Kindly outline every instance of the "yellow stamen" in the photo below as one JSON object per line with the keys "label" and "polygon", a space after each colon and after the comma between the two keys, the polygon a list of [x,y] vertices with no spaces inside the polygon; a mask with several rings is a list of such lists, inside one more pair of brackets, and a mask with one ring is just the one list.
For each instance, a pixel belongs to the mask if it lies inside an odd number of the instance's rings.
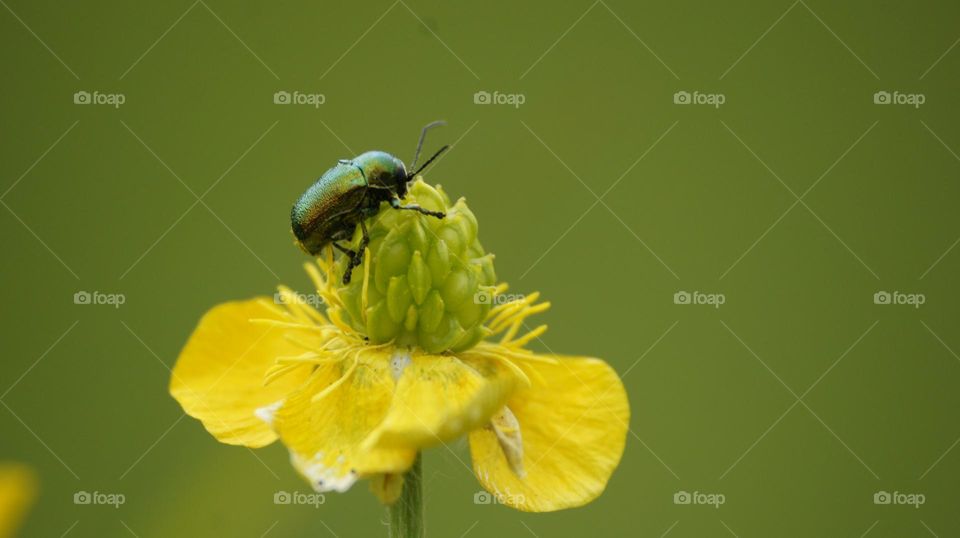
{"label": "yellow stamen", "polygon": [[492,309],[488,318],[492,320],[488,324],[492,329],[496,326],[500,325],[513,316],[527,308],[539,298],[539,292],[535,292],[529,295],[497,306]]}
{"label": "yellow stamen", "polygon": [[546,332],[548,327],[546,324],[543,324],[530,331],[523,336],[517,339],[510,342],[510,345],[519,347],[523,347],[532,340],[537,338]]}
{"label": "yellow stamen", "polygon": [[493,334],[497,334],[518,321],[522,321],[528,317],[545,311],[549,309],[552,304],[548,302],[544,302],[536,305],[524,305],[516,310],[503,317],[488,324]]}
{"label": "yellow stamen", "polygon": [[504,345],[508,344],[516,335],[520,328],[523,323],[523,319],[516,319],[513,323],[508,330],[501,339],[500,343]]}
{"label": "yellow stamen", "polygon": [[303,266],[313,284],[315,290],[319,292],[322,289],[326,287],[325,279],[322,277],[318,269],[319,264],[309,262],[305,262]]}
{"label": "yellow stamen", "polygon": [[301,300],[299,295],[286,286],[281,285],[277,287],[280,298],[281,298],[286,309],[292,316],[301,321],[311,321],[310,317],[306,314],[303,307],[305,306]]}
{"label": "yellow stamen", "polygon": [[317,347],[317,343],[308,343],[301,340],[288,333],[283,335],[284,339],[289,342],[302,349],[309,351],[315,351]]}
{"label": "yellow stamen", "polygon": [[558,359],[552,357],[535,354],[525,349],[504,346],[497,344],[485,342],[481,342],[469,352],[484,352],[501,355],[516,361],[540,362],[547,364],[559,364]]}
{"label": "yellow stamen", "polygon": [[329,353],[325,355],[310,351],[297,356],[282,356],[275,359],[276,363],[267,370],[264,379],[264,385],[268,385],[277,379],[303,365],[318,365],[338,361],[343,359],[337,354]]}
{"label": "yellow stamen", "polygon": [[334,329],[333,327],[314,324],[312,323],[309,324],[293,322],[289,322],[266,318],[252,318],[248,320],[251,323],[273,327],[282,328],[297,329],[314,331],[323,333]]}
{"label": "yellow stamen", "polygon": [[338,308],[328,310],[328,315],[331,321],[342,333],[350,335],[355,335],[356,333],[348,324],[343,321],[341,313],[341,310]]}
{"label": "yellow stamen", "polygon": [[371,263],[370,262],[370,252],[368,248],[364,252],[364,273],[361,297],[361,308],[360,312],[364,323],[367,323],[367,315],[366,315],[368,303],[369,276]]}
{"label": "yellow stamen", "polygon": [[520,378],[524,385],[528,387],[532,386],[531,381],[522,368],[508,358],[501,355],[496,355],[494,354],[489,356],[489,357],[499,361],[505,365],[516,375]]}
{"label": "yellow stamen", "polygon": [[[353,373],[356,369],[360,362],[359,355],[360,349],[355,350],[351,350],[353,357],[353,362],[347,370],[341,377],[316,394],[311,398],[311,402],[314,403],[322,399],[334,391],[338,387],[344,383]],[[345,358],[344,360],[349,360]]]}
{"label": "yellow stamen", "polygon": [[[537,300],[540,293],[536,292],[525,297],[522,297],[498,304],[492,308],[488,314],[487,319],[492,323],[506,316],[509,312],[513,312],[520,308],[529,301]],[[499,287],[495,289],[494,297],[500,294]]]}
{"label": "yellow stamen", "polygon": [[284,375],[292,371],[303,364],[276,364],[278,365],[271,366],[264,375],[263,385],[265,386],[269,385]]}

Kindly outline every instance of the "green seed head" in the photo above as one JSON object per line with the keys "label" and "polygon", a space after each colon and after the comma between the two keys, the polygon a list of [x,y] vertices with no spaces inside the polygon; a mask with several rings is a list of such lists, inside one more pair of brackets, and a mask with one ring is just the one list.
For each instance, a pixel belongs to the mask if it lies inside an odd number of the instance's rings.
{"label": "green seed head", "polygon": [[[355,268],[349,285],[338,284],[338,291],[344,305],[343,320],[375,344],[393,341],[398,345],[418,346],[427,352],[460,351],[472,347],[486,335],[483,323],[490,309],[493,287],[496,282],[492,255],[486,254],[477,238],[477,221],[462,197],[454,205],[438,185],[435,189],[418,178],[403,200],[403,204],[418,204],[427,209],[444,212],[446,216],[441,219],[410,210],[395,210],[384,201],[377,215],[367,220],[370,242],[362,264]],[[348,261],[345,256],[337,261],[337,273],[342,275]],[[352,241],[352,247],[357,248],[361,238],[359,227]]]}

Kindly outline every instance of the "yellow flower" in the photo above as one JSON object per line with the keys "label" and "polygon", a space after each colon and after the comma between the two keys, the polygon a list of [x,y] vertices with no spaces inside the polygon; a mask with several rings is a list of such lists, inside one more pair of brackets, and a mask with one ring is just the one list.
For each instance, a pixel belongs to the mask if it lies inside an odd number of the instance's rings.
{"label": "yellow flower", "polygon": [[17,530],[20,526],[28,507],[33,503],[37,493],[37,480],[32,470],[24,465],[16,463],[0,462],[0,538],[15,536]]}
{"label": "yellow flower", "polygon": [[[279,439],[288,447],[292,463],[317,491],[347,491],[359,478],[369,478],[373,491],[387,504],[398,498],[403,476],[423,449],[468,435],[474,470],[483,487],[503,503],[525,511],[551,511],[583,505],[600,495],[622,455],[630,411],[623,385],[615,371],[599,359],[535,354],[524,347],[547,329],[544,325],[523,333],[527,317],[548,309],[550,303],[537,303],[538,293],[500,301],[507,286],[485,287],[492,274],[492,263],[475,242],[476,224],[461,200],[453,207],[439,194],[437,204],[454,215],[459,207],[464,221],[453,218],[439,226],[461,223],[460,236],[436,232],[475,260],[477,265],[437,262],[436,246],[444,241],[426,241],[422,227],[433,225],[427,218],[395,210],[382,226],[403,230],[421,244],[425,254],[397,255],[396,233],[375,237],[350,287],[339,284],[344,262],[334,263],[332,252],[305,266],[326,309],[323,313],[302,296],[281,285],[278,295],[217,305],[203,317],[177,360],[169,389],[186,413],[196,418],[221,442],[259,448]],[[465,290],[483,290],[488,304],[481,309],[465,304],[454,311],[450,297],[464,295]],[[443,288],[428,275],[438,267],[463,272]],[[419,181],[412,191],[423,202],[434,191]],[[407,264],[393,277],[385,267],[400,258]],[[370,251],[383,253],[379,267]],[[395,219],[417,219],[414,225]]]}

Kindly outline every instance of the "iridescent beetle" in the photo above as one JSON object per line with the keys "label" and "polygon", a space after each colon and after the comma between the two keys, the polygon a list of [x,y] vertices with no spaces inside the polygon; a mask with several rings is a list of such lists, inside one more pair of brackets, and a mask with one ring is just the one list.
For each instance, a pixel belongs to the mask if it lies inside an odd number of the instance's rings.
{"label": "iridescent beetle", "polygon": [[[411,166],[415,171],[410,174],[401,160],[383,151],[368,151],[350,160],[340,159],[337,165],[327,171],[297,199],[291,210],[291,226],[299,247],[307,253],[315,256],[330,243],[350,259],[343,277],[343,284],[349,284],[353,268],[360,264],[369,241],[365,220],[378,212],[382,201],[387,201],[394,209],[415,211],[441,219],[446,215],[442,212],[432,211],[415,204],[402,204],[401,200],[406,196],[409,182],[450,146],[446,144],[424,163],[420,168],[416,166],[427,131],[436,126],[445,125],[444,121],[435,121],[425,126],[422,130]],[[362,231],[362,239],[356,251],[340,245],[338,241],[350,239],[359,223]]]}

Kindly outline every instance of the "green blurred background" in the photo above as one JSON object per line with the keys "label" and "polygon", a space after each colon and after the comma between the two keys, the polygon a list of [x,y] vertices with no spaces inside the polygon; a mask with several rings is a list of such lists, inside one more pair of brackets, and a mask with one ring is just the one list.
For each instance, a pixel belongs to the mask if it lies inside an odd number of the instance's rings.
{"label": "green blurred background", "polygon": [[[496,257],[497,274],[517,292],[542,291],[555,307],[542,317],[552,328],[538,349],[603,357],[624,376],[632,407],[631,431],[621,465],[601,498],[584,508],[551,514],[525,514],[472,501],[478,489],[463,441],[426,454],[428,529],[431,536],[947,536],[960,534],[959,331],[960,142],[958,4],[949,2],[626,2],[451,2],[412,0],[337,4],[304,2],[35,2],[4,0],[1,12],[0,157],[3,360],[0,364],[0,459],[27,462],[41,477],[41,494],[22,531],[27,536],[385,536],[384,512],[362,484],[318,507],[274,505],[275,491],[307,491],[280,445],[252,451],[218,444],[167,395],[168,370],[202,312],[220,301],[270,293],[280,281],[307,292],[302,255],[292,244],[287,213],[295,197],[337,159],[376,148],[410,159],[421,125],[442,117],[450,126],[430,134],[429,148],[451,141],[456,147],[426,175],[454,196],[466,196],[481,224],[481,240]],[[123,493],[127,502],[119,508],[73,504],[76,491]],[[73,304],[77,291],[124,294],[122,307]],[[920,507],[873,504],[878,491],[924,494]],[[722,307],[673,303],[678,291],[724,294]],[[873,304],[877,291],[923,294],[923,306]],[[321,106],[274,104],[276,91],[324,94]],[[681,491],[723,494],[722,507],[674,504]],[[124,94],[123,106],[73,103],[77,91]],[[523,105],[474,104],[477,91],[523,94]],[[924,95],[922,106],[873,103],[877,91]],[[723,105],[674,104],[677,91],[724,95]]]}

